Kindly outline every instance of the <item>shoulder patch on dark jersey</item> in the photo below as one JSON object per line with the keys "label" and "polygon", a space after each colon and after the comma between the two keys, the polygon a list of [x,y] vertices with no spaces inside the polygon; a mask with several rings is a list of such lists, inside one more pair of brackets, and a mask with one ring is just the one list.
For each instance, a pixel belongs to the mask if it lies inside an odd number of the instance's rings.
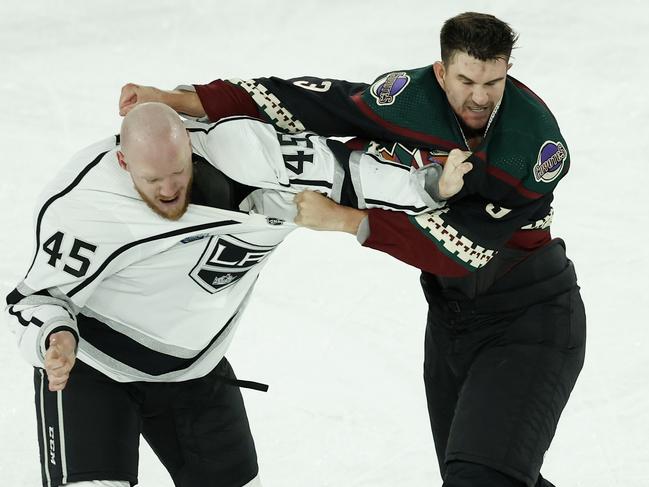
{"label": "shoulder patch on dark jersey", "polygon": [[397,72],[393,72],[381,77],[371,85],[370,90],[371,95],[375,98],[377,105],[392,105],[399,94],[401,94],[410,82],[411,80],[410,76],[404,71],[399,71]]}
{"label": "shoulder patch on dark jersey", "polygon": [[533,168],[534,179],[538,182],[551,182],[561,174],[563,167],[568,155],[567,151],[561,141],[556,142],[549,140],[543,143],[539,151],[536,163]]}

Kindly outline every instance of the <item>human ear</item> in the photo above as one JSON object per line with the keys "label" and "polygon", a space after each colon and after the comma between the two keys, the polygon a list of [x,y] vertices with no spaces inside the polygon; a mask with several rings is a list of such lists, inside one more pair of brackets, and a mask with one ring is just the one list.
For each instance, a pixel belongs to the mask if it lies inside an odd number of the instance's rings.
{"label": "human ear", "polygon": [[445,87],[445,81],[444,83],[446,73],[445,72],[445,68],[443,62],[439,61],[438,61],[433,64],[433,71],[438,82],[442,88],[443,90]]}
{"label": "human ear", "polygon": [[129,170],[128,167],[128,166],[125,160],[124,155],[121,151],[117,151],[116,155],[117,155],[118,162],[121,168],[127,171]]}

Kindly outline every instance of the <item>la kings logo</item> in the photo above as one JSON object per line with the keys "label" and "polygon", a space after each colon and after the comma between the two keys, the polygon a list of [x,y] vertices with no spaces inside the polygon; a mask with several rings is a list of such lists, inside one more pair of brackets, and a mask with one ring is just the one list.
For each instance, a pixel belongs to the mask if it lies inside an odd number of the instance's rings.
{"label": "la kings logo", "polygon": [[211,237],[199,261],[190,272],[189,276],[201,287],[212,294],[223,290],[233,285],[243,277],[251,268],[265,259],[276,246],[263,246],[249,243],[231,236],[221,236],[217,237]]}

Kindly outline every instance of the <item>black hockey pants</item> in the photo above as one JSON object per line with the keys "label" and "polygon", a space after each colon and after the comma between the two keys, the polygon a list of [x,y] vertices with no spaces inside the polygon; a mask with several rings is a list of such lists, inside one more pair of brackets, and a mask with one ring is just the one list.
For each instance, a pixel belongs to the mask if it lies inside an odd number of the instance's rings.
{"label": "black hockey pants", "polygon": [[544,455],[554,435],[559,418],[583,365],[585,345],[585,313],[572,263],[567,259],[561,240],[550,244],[536,257],[519,265],[494,286],[499,292],[482,295],[472,300],[449,299],[444,290],[424,274],[421,279],[429,306],[425,346],[424,376],[431,424],[439,464],[445,487],[545,486],[539,476]]}

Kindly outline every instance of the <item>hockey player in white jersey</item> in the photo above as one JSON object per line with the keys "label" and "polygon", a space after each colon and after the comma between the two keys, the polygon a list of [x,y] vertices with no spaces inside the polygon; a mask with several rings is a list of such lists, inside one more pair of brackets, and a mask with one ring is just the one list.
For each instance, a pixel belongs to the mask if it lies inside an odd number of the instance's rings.
{"label": "hockey player in white jersey", "polygon": [[254,444],[238,386],[258,386],[237,380],[224,355],[258,275],[273,250],[294,227],[294,195],[305,189],[316,189],[336,201],[362,208],[381,207],[416,213],[441,205],[447,189],[461,186],[462,175],[469,169],[460,153],[445,167],[412,171],[365,154],[346,151],[341,144],[310,134],[278,135],[270,125],[245,118],[232,118],[213,124],[182,122],[172,110],[158,103],[138,106],[124,119],[120,136],[107,139],[80,151],[45,190],[35,212],[36,253],[24,279],[7,297],[7,311],[22,354],[35,368],[36,403],[43,485],[51,486],[101,481],[96,485],[124,486],[137,484],[138,443],[141,432],[172,476],[175,485],[234,487],[260,485]]}

